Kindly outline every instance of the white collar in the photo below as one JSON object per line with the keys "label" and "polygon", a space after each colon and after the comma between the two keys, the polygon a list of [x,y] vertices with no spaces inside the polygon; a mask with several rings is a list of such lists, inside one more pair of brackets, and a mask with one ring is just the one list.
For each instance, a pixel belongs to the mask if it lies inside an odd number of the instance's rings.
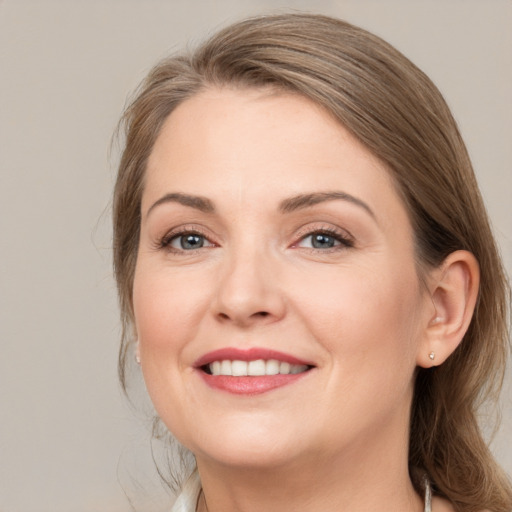
{"label": "white collar", "polygon": [[201,484],[197,468],[190,476],[185,483],[180,493],[171,510],[171,512],[195,512],[196,510],[197,503],[201,489]]}

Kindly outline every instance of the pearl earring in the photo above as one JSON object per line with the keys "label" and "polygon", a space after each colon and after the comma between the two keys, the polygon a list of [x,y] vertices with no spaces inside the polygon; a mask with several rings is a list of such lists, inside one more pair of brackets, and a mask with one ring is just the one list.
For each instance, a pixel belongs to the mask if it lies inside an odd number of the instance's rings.
{"label": "pearl earring", "polygon": [[138,365],[140,365],[141,361],[140,354],[139,341],[137,341],[136,344],[134,356],[135,360]]}
{"label": "pearl earring", "polygon": [[435,354],[432,350],[432,352],[430,352],[429,357],[432,361],[433,360],[435,359]]}

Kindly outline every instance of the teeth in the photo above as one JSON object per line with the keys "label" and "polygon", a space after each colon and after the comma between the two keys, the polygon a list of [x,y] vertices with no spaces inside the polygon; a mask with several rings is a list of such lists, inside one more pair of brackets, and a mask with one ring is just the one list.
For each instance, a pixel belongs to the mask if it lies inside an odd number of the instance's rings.
{"label": "teeth", "polygon": [[221,362],[220,375],[232,375],[232,365],[231,361],[227,360],[224,360]]}
{"label": "teeth", "polygon": [[261,359],[247,362],[238,360],[229,360],[215,361],[209,364],[210,373],[215,376],[219,375],[232,376],[256,376],[275,375],[280,374],[285,375],[302,373],[308,369],[307,365],[294,365],[289,363],[271,359],[267,361]]}
{"label": "teeth", "polygon": [[247,376],[248,372],[248,362],[236,360],[231,362],[232,374],[234,376]]}
{"label": "teeth", "polygon": [[261,360],[256,360],[248,362],[248,375],[253,376],[261,376],[266,374],[266,365],[265,361],[260,359]]}
{"label": "teeth", "polygon": [[214,361],[210,366],[211,373],[215,375],[220,375],[221,373],[221,362],[219,361]]}
{"label": "teeth", "polygon": [[266,374],[269,375],[275,375],[279,374],[279,361],[275,360],[268,360],[266,364]]}
{"label": "teeth", "polygon": [[[279,368],[279,373],[282,374],[289,374],[291,371],[291,364],[286,362],[281,362]],[[300,365],[296,365],[294,366],[298,366]]]}

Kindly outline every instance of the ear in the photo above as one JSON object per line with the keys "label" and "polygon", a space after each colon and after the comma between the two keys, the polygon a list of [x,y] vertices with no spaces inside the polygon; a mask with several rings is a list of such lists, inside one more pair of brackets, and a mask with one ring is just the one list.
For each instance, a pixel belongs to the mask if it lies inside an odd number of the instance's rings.
{"label": "ear", "polygon": [[469,326],[474,310],[478,294],[480,275],[478,263],[474,255],[467,251],[460,250],[452,253],[429,276],[429,285],[430,295],[434,308],[429,313],[417,356],[417,365],[426,368],[442,364],[455,350],[463,338]]}

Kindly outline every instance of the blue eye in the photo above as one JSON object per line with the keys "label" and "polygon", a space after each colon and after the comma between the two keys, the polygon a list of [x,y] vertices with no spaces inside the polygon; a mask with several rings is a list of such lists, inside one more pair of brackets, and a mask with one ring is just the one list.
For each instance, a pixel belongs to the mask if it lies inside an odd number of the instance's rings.
{"label": "blue eye", "polygon": [[189,250],[198,249],[204,246],[206,240],[202,236],[195,234],[187,234],[185,235],[181,235],[173,239],[170,244],[172,247],[181,249],[185,250]]}
{"label": "blue eye", "polygon": [[326,249],[342,248],[353,247],[353,241],[346,237],[338,233],[331,233],[324,231],[317,231],[303,237],[297,245],[301,247],[311,248],[319,250]]}
{"label": "blue eye", "polygon": [[319,249],[330,248],[334,247],[335,245],[339,245],[339,241],[332,236],[326,234],[320,233],[315,234],[311,235],[311,243],[312,247]]}
{"label": "blue eye", "polygon": [[183,232],[178,234],[174,234],[163,239],[160,246],[164,248],[166,247],[175,251],[191,251],[200,249],[204,247],[210,247],[214,245],[204,236],[198,233],[190,232]]}

